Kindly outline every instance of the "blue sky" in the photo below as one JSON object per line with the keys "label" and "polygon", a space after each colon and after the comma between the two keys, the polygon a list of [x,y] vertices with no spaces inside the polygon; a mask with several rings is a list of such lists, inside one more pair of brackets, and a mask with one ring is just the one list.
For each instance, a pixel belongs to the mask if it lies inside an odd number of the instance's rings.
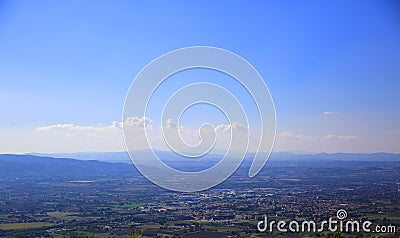
{"label": "blue sky", "polygon": [[[246,1],[195,2],[187,3],[175,1],[0,1],[0,113],[0,152],[58,152],[107,149],[120,150],[118,146],[105,147],[96,141],[88,142],[87,146],[78,147],[63,140],[36,133],[36,128],[60,124],[70,124],[88,127],[102,127],[121,120],[125,95],[134,77],[147,63],[166,52],[187,46],[206,45],[219,47],[235,52],[249,61],[261,74],[269,87],[276,106],[278,135],[276,150],[317,152],[321,151],[370,152],[382,151],[399,152],[400,130],[400,93],[400,5],[394,1],[256,1],[250,4]],[[55,141],[66,146],[56,145]]]}

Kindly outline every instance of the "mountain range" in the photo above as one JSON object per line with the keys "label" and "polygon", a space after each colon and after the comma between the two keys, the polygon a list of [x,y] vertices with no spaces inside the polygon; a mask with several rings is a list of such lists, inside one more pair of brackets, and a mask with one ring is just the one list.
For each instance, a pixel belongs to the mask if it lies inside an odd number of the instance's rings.
{"label": "mountain range", "polygon": [[[314,154],[282,152],[275,152],[270,155],[270,159],[285,160],[322,160],[343,161],[341,160],[350,161],[400,161],[400,154],[388,153],[384,152],[364,154],[352,153],[318,153]],[[59,158],[70,158],[80,160],[92,160],[115,163],[125,163],[130,164],[132,163],[130,158],[128,152],[124,151],[125,152],[89,152],[67,153],[52,153],[48,154],[44,153],[28,153],[30,155]],[[165,162],[174,162],[191,161],[196,160],[191,158],[185,158],[173,152],[155,150],[155,153]],[[200,159],[214,162],[219,160],[224,156],[219,154],[208,154]],[[151,150],[144,150],[135,152],[139,156],[148,156]],[[246,157],[248,160],[254,157],[255,153],[248,153]],[[265,153],[260,153],[265,156],[269,156]]]}
{"label": "mountain range", "polygon": [[[126,152],[111,152],[109,153],[82,153],[45,155],[32,155],[0,154],[0,180],[7,180],[11,181],[20,180],[33,180],[37,181],[48,180],[85,180],[115,177],[121,178],[125,177],[128,178],[139,174]],[[273,153],[266,166],[265,170],[276,167],[284,167],[291,169],[299,166],[316,168],[317,167],[377,167],[391,163],[396,163],[400,162],[400,154],[381,153],[369,154],[351,154],[343,153],[327,154],[328,153],[312,154]],[[174,153],[158,151],[159,154],[168,158],[164,162],[174,168],[186,171],[199,171],[210,167],[221,159],[221,155],[209,155],[201,160],[189,159],[183,159]],[[248,168],[252,161],[253,154],[249,154],[244,160],[240,168]],[[143,156],[150,152],[143,151]]]}

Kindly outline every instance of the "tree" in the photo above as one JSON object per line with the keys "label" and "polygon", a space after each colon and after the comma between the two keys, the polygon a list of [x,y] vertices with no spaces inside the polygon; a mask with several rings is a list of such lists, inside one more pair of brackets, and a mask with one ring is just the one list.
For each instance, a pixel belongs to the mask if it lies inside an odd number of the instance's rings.
{"label": "tree", "polygon": [[141,238],[143,234],[143,232],[147,229],[145,228],[135,228],[135,230],[134,228],[130,234],[128,234],[128,238]]}
{"label": "tree", "polygon": [[336,232],[328,236],[330,238],[344,238],[345,236],[341,233],[338,231],[336,231]]}

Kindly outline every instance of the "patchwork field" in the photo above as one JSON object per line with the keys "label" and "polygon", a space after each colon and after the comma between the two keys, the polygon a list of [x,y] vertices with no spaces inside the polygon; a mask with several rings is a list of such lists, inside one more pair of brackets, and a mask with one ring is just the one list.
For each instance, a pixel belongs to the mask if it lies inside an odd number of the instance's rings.
{"label": "patchwork field", "polygon": [[30,223],[14,223],[4,224],[0,224],[0,230],[9,230],[24,229],[41,228],[46,227],[50,227],[54,225],[56,225],[55,224],[43,222],[34,222]]}

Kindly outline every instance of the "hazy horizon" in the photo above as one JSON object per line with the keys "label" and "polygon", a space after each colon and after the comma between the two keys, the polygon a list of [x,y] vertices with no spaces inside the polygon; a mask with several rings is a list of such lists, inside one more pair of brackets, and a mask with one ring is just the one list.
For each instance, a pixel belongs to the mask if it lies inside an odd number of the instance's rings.
{"label": "hazy horizon", "polygon": [[[271,154],[282,154],[303,155],[307,155],[330,154],[347,154],[362,155],[385,154],[389,154],[400,155],[400,153],[396,153],[381,151],[371,152],[367,153],[363,152],[324,152],[325,151],[317,152],[295,151],[272,151]],[[0,153],[0,154],[4,154],[27,155],[37,155],[41,156],[46,155],[52,156],[57,155],[57,156],[61,155],[86,154],[100,154],[105,153],[103,154],[112,153],[129,153],[125,150],[123,151],[89,151],[67,152],[53,152],[55,153],[50,152],[46,153],[47,152],[40,153],[42,152],[32,152],[16,153],[8,152],[4,153]],[[170,151],[165,150],[154,150],[160,152],[175,153]],[[210,154],[213,155],[221,156],[225,153],[221,153],[215,152],[217,153]],[[249,152],[245,155],[247,156],[256,153],[254,152]],[[258,152],[262,154],[264,152]]]}

